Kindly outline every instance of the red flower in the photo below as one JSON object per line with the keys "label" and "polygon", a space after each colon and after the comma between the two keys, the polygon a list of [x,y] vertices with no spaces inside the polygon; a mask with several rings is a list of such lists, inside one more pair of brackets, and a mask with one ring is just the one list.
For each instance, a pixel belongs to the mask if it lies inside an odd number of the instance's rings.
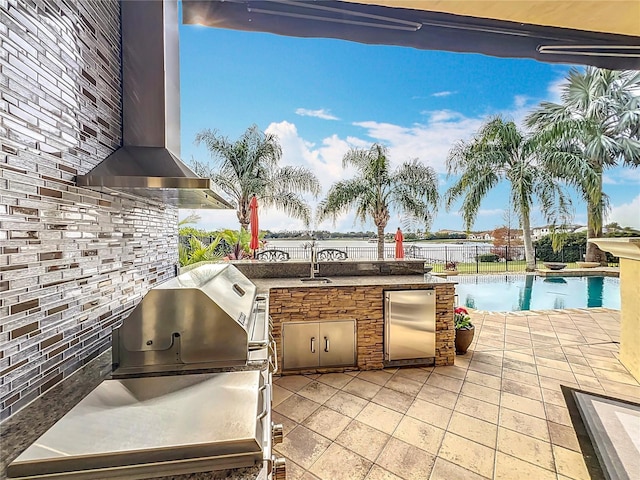
{"label": "red flower", "polygon": [[468,314],[468,311],[463,307],[458,307],[456,308],[455,309],[455,313],[458,314]]}

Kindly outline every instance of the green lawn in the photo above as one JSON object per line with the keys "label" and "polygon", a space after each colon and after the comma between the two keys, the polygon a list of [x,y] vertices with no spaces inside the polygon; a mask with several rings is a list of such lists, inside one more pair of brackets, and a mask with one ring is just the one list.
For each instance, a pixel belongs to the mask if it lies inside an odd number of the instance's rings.
{"label": "green lawn", "polygon": [[[461,262],[457,264],[457,269],[460,274],[482,273],[492,273],[515,272],[525,272],[526,268],[526,263],[523,259],[519,261],[499,262],[482,262],[478,263],[474,262],[466,263]],[[444,271],[444,264],[434,264],[433,272],[438,273]],[[576,263],[568,263],[566,268],[577,268]],[[544,262],[538,261],[537,268],[544,268],[543,263]]]}

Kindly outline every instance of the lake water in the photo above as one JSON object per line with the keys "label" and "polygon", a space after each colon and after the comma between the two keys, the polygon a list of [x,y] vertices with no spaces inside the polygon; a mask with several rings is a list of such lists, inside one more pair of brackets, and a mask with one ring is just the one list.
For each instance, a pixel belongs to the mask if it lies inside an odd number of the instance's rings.
{"label": "lake water", "polygon": [[[493,246],[488,243],[465,242],[455,243],[441,243],[418,241],[404,243],[406,257],[423,258],[428,262],[443,262],[447,261],[468,262],[474,262],[476,255],[489,252]],[[349,259],[377,259],[377,243],[365,240],[337,239],[335,240],[317,240],[315,243],[317,251],[322,249],[331,248],[345,251]],[[266,249],[273,248],[287,251],[292,259],[309,259],[309,253],[308,240],[287,240],[267,239]],[[391,259],[395,258],[395,242],[385,243],[385,258]]]}

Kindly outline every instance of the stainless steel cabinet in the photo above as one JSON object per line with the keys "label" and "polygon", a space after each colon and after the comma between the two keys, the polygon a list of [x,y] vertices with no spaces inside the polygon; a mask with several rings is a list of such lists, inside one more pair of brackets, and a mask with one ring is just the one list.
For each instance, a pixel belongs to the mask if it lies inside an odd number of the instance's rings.
{"label": "stainless steel cabinet", "polygon": [[356,361],[355,342],[355,320],[344,320],[340,321],[283,323],[283,369],[296,369],[322,367],[355,365]]}
{"label": "stainless steel cabinet", "polygon": [[431,290],[406,290],[402,291],[386,291],[384,315],[385,340],[384,347],[386,361],[418,359],[435,357],[435,292]]}

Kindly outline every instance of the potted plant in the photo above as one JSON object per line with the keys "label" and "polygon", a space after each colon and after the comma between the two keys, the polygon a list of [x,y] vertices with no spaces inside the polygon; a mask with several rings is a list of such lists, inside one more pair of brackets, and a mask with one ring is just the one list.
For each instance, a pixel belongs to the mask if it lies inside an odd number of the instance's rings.
{"label": "potted plant", "polygon": [[455,341],[455,345],[456,353],[461,355],[466,353],[469,346],[473,339],[475,330],[467,310],[463,307],[457,307],[454,311]]}
{"label": "potted plant", "polygon": [[447,275],[456,275],[458,274],[457,267],[458,262],[456,261],[447,261],[445,264],[445,268],[444,270]]}

